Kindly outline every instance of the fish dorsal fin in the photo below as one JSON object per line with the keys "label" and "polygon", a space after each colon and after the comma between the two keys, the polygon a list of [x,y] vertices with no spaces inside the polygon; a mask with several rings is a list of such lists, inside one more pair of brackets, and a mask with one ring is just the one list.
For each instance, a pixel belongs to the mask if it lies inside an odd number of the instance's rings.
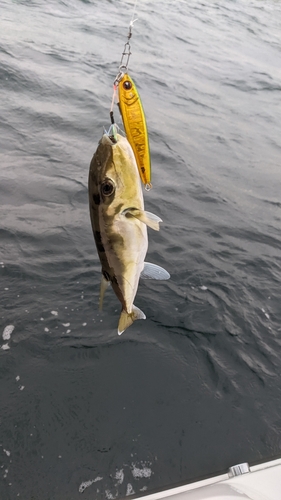
{"label": "fish dorsal fin", "polygon": [[135,320],[140,319],[146,319],[145,315],[140,309],[133,305],[132,308],[132,313],[128,313],[124,310],[122,310],[119,321],[118,326],[118,335],[121,335]]}
{"label": "fish dorsal fin", "polygon": [[102,274],[100,289],[99,306],[99,310],[102,311],[104,295],[106,290],[108,287],[110,283],[110,281],[106,280],[104,276]]}
{"label": "fish dorsal fin", "polygon": [[145,279],[168,280],[170,278],[170,274],[163,268],[157,265],[151,263],[145,262],[144,261],[144,266],[143,270],[140,275],[140,278]]}
{"label": "fish dorsal fin", "polygon": [[130,217],[131,216],[136,218],[151,228],[157,231],[159,231],[160,227],[159,226],[159,222],[162,222],[162,219],[157,216],[156,215],[146,211],[136,208],[131,207],[123,211],[123,214]]}

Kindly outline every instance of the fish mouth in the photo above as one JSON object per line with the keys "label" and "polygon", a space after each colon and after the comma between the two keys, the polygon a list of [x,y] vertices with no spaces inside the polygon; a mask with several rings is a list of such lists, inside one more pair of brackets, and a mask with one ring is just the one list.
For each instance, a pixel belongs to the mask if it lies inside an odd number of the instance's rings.
{"label": "fish mouth", "polygon": [[104,145],[109,145],[111,146],[117,143],[118,141],[117,139],[118,127],[116,124],[112,124],[107,132],[105,129],[105,134],[103,135],[101,143]]}
{"label": "fish mouth", "polygon": [[112,146],[117,143],[116,139],[112,136],[109,136],[108,133],[105,133],[102,137],[102,138],[100,142],[103,146]]}

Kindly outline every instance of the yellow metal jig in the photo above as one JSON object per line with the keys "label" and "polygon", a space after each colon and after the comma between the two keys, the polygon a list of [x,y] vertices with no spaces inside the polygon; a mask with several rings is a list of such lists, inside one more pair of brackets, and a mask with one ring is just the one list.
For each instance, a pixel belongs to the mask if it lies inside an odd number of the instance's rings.
{"label": "yellow metal jig", "polygon": [[[127,37],[127,42],[125,43],[120,63],[119,70],[113,85],[113,94],[110,112],[111,125],[115,124],[113,112],[114,103],[117,96],[117,90],[118,88],[119,100],[118,104],[122,119],[127,138],[133,150],[141,179],[145,185],[145,189],[149,191],[152,187],[151,180],[151,168],[149,142],[145,116],[139,94],[133,81],[128,74],[128,67],[131,54],[130,40],[132,35],[132,28],[135,21],[134,13],[129,26],[129,31]],[[135,1],[135,11],[137,1]]]}
{"label": "yellow metal jig", "polygon": [[127,73],[125,73],[118,83],[119,103],[119,107],[122,118],[125,131],[129,142],[133,150],[142,182],[146,185],[146,189],[151,189],[151,168],[149,142],[146,121],[140,97],[133,81]]}

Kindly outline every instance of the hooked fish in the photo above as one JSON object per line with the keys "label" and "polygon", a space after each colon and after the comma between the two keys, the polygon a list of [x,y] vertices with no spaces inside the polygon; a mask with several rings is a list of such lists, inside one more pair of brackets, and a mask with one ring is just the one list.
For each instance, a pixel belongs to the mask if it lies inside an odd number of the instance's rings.
{"label": "hooked fish", "polygon": [[157,216],[144,210],[143,194],[138,169],[133,151],[127,139],[116,132],[112,137],[109,132],[103,135],[90,164],[89,179],[89,201],[91,222],[96,245],[102,268],[102,273],[100,293],[100,309],[102,307],[105,290],[110,283],[122,306],[118,327],[119,336],[137,319],[146,319],[145,314],[133,304],[140,277],[151,279],[169,279],[170,275],[166,270],[154,264],[144,262],[148,246],[147,226],[159,231],[159,222],[163,221]]}

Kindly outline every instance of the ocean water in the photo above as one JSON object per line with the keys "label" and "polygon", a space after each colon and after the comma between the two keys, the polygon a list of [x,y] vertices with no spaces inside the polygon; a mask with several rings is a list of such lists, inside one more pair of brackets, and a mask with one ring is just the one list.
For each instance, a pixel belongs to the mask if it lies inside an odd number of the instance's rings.
{"label": "ocean water", "polygon": [[222,472],[243,460],[251,464],[281,456],[281,305],[280,296],[281,268],[281,107],[281,3],[275,0],[138,1],[131,45],[130,74],[137,84],[146,113],[152,157],[153,190],[144,193],[146,209],[164,219],[159,234],[149,230],[148,260],[166,268],[172,276],[168,282],[141,281],[135,302],[147,315],[146,321],[138,321],[119,338],[116,331],[121,307],[112,290],[107,292],[103,314],[98,311],[100,268],[90,224],[87,188],[88,166],[104,128],[108,128],[112,89],[134,8],[133,0],[48,0],[0,0],[0,146],[0,273],[1,277],[0,314],[0,500],[45,500],[110,499],[138,496]]}

